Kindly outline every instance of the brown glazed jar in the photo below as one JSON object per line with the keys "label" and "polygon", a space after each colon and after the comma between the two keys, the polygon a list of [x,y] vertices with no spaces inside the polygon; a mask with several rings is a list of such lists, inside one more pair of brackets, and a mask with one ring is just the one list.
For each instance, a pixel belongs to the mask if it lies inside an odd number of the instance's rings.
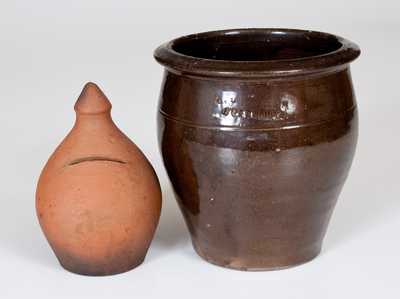
{"label": "brown glazed jar", "polygon": [[240,270],[266,270],[286,268],[306,262],[318,255],[333,210],[351,165],[357,141],[357,108],[348,64],[359,56],[360,50],[354,43],[337,36],[320,32],[286,29],[238,29],[201,33],[178,38],[159,47],[155,52],[155,59],[166,68],[159,102],[159,139],[163,160],[191,235],[194,248],[201,257],[214,264]]}
{"label": "brown glazed jar", "polygon": [[62,266],[69,271],[86,275],[109,275],[127,271],[141,264],[144,259],[155,231],[160,216],[161,200],[161,192],[157,177],[151,165],[139,148],[125,135],[120,131],[110,116],[111,104],[99,88],[94,83],[87,83],[75,105],[76,119],[74,127],[52,155],[41,173],[36,192],[36,208],[40,224],[45,235]]}

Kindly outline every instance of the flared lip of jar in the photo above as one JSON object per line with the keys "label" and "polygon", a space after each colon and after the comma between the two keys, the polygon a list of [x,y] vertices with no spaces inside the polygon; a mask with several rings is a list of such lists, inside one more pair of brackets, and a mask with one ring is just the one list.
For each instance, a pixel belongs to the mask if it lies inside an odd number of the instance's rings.
{"label": "flared lip of jar", "polygon": [[[264,77],[275,77],[292,76],[316,73],[323,73],[345,66],[357,58],[360,54],[360,48],[354,43],[339,36],[323,32],[307,30],[276,28],[248,28],[244,29],[233,29],[203,32],[180,37],[163,44],[154,51],[154,58],[170,71],[181,74],[209,77],[237,77],[241,78]],[[315,51],[316,55],[308,55],[291,57],[288,53],[285,58],[249,59],[229,59],[210,57],[206,55],[193,55],[190,51],[195,52],[205,44],[213,51],[213,47],[217,48],[221,43],[230,46],[243,41],[251,44],[253,37],[259,42],[260,37],[265,38],[265,50],[268,51],[269,42],[273,40],[275,46],[279,47],[279,43],[295,43],[298,51],[302,50],[302,45],[306,45],[309,51]],[[228,55],[236,54],[228,49]],[[327,49],[320,50],[325,47],[329,44]]]}

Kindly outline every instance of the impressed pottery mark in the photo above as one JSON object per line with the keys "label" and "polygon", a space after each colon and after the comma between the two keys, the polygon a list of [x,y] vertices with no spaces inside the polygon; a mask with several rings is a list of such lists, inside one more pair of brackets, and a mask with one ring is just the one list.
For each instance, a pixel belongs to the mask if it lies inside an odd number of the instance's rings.
{"label": "impressed pottery mark", "polygon": [[[217,95],[215,98],[215,103],[217,106],[217,112],[212,116],[223,119],[228,117],[232,119],[238,120],[243,119],[249,119],[267,121],[277,121],[286,120],[296,111],[296,107],[295,102],[292,96],[284,94],[281,98],[280,105],[274,109],[256,109],[258,110],[244,109],[238,106],[238,100],[237,93],[233,91],[222,91],[222,97]],[[248,100],[254,100],[255,97],[253,93],[248,96]]]}
{"label": "impressed pottery mark", "polygon": [[224,107],[221,112],[222,117],[223,116],[231,116],[235,118],[251,119],[260,120],[282,120],[286,119],[285,115],[283,114],[279,111],[279,112],[272,110],[256,110],[254,111],[237,108],[228,107]]}

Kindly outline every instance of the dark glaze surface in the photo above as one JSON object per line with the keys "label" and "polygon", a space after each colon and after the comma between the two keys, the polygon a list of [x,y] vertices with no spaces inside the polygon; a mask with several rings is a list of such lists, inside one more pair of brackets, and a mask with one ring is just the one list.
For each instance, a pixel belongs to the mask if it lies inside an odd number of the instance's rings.
{"label": "dark glaze surface", "polygon": [[202,70],[176,70],[173,64],[167,66],[161,91],[159,120],[159,139],[164,162],[191,235],[194,246],[198,254],[210,262],[223,266],[243,270],[263,270],[284,268],[308,261],[319,253],[329,220],[351,164],[357,140],[357,112],[348,63],[327,67],[311,73],[307,64],[295,75],[271,73],[260,77],[256,75],[247,77],[237,70],[228,77],[218,75],[210,68],[205,76]]}

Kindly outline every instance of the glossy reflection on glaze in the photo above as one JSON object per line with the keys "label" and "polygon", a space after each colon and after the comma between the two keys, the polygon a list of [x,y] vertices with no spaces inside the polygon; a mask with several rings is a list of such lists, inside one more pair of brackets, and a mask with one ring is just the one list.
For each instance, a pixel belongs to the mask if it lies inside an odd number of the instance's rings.
{"label": "glossy reflection on glaze", "polygon": [[[240,270],[263,270],[283,268],[306,262],[319,253],[331,214],[350,167],[357,141],[357,112],[348,63],[358,55],[356,47],[350,57],[340,52],[331,55],[343,55],[335,67],[319,66],[304,60],[302,71],[293,76],[288,68],[282,74],[276,64],[274,72],[255,72],[248,76],[249,65],[242,61],[232,69],[230,78],[222,72],[225,61],[215,62],[214,68],[211,59],[207,64],[191,65],[190,57],[184,71],[174,53],[161,48],[156,51],[155,57],[168,67],[161,89],[159,123],[159,139],[165,166],[174,188],[177,199],[191,234],[194,247],[200,256],[212,263]],[[247,42],[252,38],[252,30],[239,30]],[[206,34],[198,40],[206,40],[219,32]],[[326,63],[340,58],[328,56]],[[301,32],[294,31],[299,35],[295,38],[296,43],[301,37]]]}

